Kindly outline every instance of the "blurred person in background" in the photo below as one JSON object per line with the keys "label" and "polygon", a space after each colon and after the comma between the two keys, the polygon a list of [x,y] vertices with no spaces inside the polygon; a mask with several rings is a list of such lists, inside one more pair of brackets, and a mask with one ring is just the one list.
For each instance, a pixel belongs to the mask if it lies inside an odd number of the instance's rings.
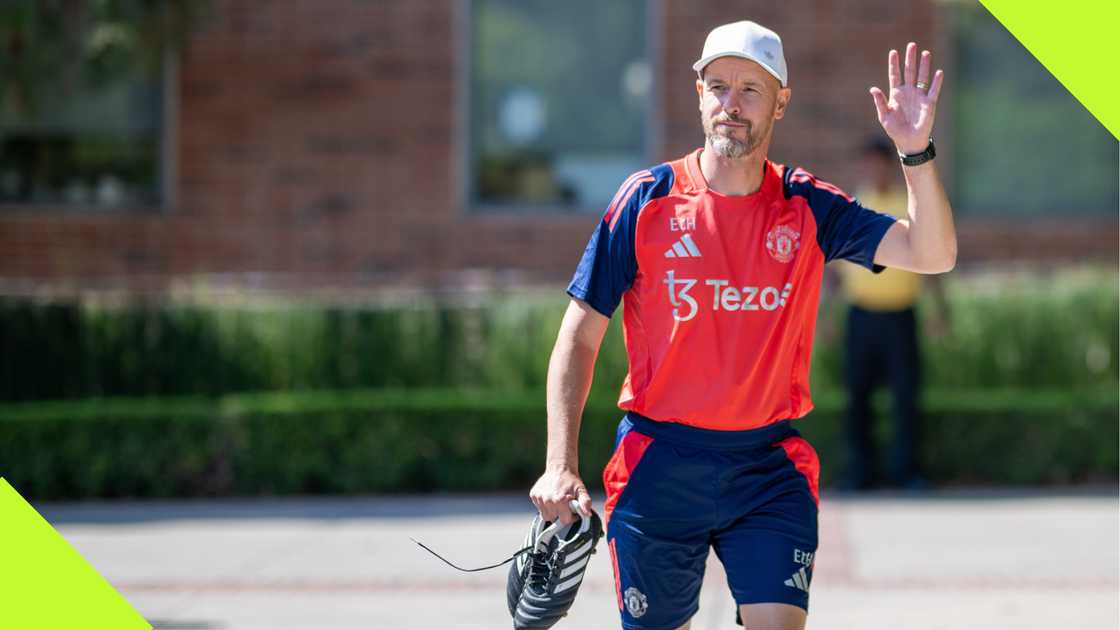
{"label": "blurred person in background", "polygon": [[[803,170],[767,160],[775,123],[783,117],[791,98],[784,52],[777,33],[744,20],[713,29],[697,62],[695,88],[705,144],[686,156],[633,174],[624,182],[593,233],[567,292],[571,297],[550,361],[547,382],[548,439],[545,471],[529,492],[544,521],[572,522],[571,500],[589,517],[593,504],[579,473],[578,434],[598,352],[613,311],[625,299],[623,330],[630,364],[618,405],[627,412],[617,430],[615,452],[602,475],[608,496],[603,508],[622,625],[627,630],[688,628],[697,609],[707,556],[713,547],[724,567],[739,615],[751,630],[797,630],[804,627],[818,538],[819,464],[815,451],[790,424],[812,409],[807,375],[825,261],[844,258],[878,271],[889,265],[923,273],[944,273],[956,264],[956,238],[951,209],[933,161],[932,127],[944,73],[931,67],[931,54],[908,43],[903,62],[897,49],[888,53],[889,94],[874,86],[870,91],[880,123],[899,151],[909,192],[908,217],[902,220],[867,209],[843,191]],[[820,75],[808,81],[834,80]]]}
{"label": "blurred person in background", "polygon": [[[923,289],[923,276],[902,269],[888,268],[878,274],[845,260],[834,264],[848,308],[844,345],[844,379],[848,395],[845,419],[845,431],[848,449],[847,471],[842,483],[843,490],[867,490],[879,482],[873,435],[874,424],[871,397],[877,387],[885,381],[892,396],[893,439],[888,468],[890,485],[912,489],[925,489],[929,484],[921,474],[917,455],[920,432],[920,400],[921,368],[917,305]],[[898,172],[896,151],[886,139],[875,136],[867,139],[860,156],[863,181],[857,191],[857,197],[863,205],[898,218],[905,218],[908,212],[907,189]],[[948,320],[943,288],[937,276],[931,276],[925,284],[930,290],[936,307],[929,322],[929,332],[937,338],[945,334]]]}

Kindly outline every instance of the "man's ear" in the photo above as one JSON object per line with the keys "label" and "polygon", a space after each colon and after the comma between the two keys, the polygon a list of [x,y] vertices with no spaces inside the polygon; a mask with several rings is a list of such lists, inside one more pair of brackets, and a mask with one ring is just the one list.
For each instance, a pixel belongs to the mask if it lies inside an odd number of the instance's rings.
{"label": "man's ear", "polygon": [[789,103],[791,96],[791,89],[787,87],[780,89],[777,96],[777,100],[774,118],[775,120],[783,118]]}
{"label": "man's ear", "polygon": [[696,87],[698,98],[698,107],[702,112],[703,106],[703,95],[704,85],[702,77],[698,77],[696,81]]}

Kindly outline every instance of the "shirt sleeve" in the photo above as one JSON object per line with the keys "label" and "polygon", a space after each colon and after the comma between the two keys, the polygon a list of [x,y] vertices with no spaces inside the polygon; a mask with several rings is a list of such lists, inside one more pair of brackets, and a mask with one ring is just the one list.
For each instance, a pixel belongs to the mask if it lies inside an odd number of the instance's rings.
{"label": "shirt sleeve", "polygon": [[819,180],[801,168],[791,171],[787,170],[786,183],[788,193],[806,197],[817,224],[817,240],[827,262],[837,259],[844,259],[868,268],[877,273],[886,267],[874,264],[875,254],[884,235],[897,219],[892,216],[865,208],[854,198],[832,184]]}
{"label": "shirt sleeve", "polygon": [[622,185],[591,236],[567,291],[571,297],[584,301],[601,314],[610,317],[616,309],[624,293],[631,285],[637,272],[634,240],[637,216],[645,199],[649,197],[654,177],[648,170],[632,174]]}

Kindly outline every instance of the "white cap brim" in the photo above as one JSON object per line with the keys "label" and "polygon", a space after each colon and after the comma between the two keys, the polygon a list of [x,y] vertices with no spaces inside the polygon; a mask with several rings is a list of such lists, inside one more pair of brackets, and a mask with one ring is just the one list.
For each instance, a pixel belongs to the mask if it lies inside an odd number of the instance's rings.
{"label": "white cap brim", "polygon": [[753,56],[740,52],[721,52],[701,59],[694,63],[692,67],[698,74],[714,60],[723,57],[737,57],[749,60],[759,64],[764,69],[778,80],[782,87],[786,87],[786,83],[778,72],[767,63]]}

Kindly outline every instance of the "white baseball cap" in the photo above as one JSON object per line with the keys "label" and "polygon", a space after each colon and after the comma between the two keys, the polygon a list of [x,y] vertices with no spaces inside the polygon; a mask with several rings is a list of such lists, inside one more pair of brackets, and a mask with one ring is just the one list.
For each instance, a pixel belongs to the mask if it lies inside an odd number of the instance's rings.
{"label": "white baseball cap", "polygon": [[787,87],[788,75],[781,39],[775,32],[752,21],[740,21],[719,26],[712,30],[706,38],[701,58],[693,64],[693,69],[699,73],[711,62],[719,57],[734,56],[754,61],[778,79],[783,87]]}

